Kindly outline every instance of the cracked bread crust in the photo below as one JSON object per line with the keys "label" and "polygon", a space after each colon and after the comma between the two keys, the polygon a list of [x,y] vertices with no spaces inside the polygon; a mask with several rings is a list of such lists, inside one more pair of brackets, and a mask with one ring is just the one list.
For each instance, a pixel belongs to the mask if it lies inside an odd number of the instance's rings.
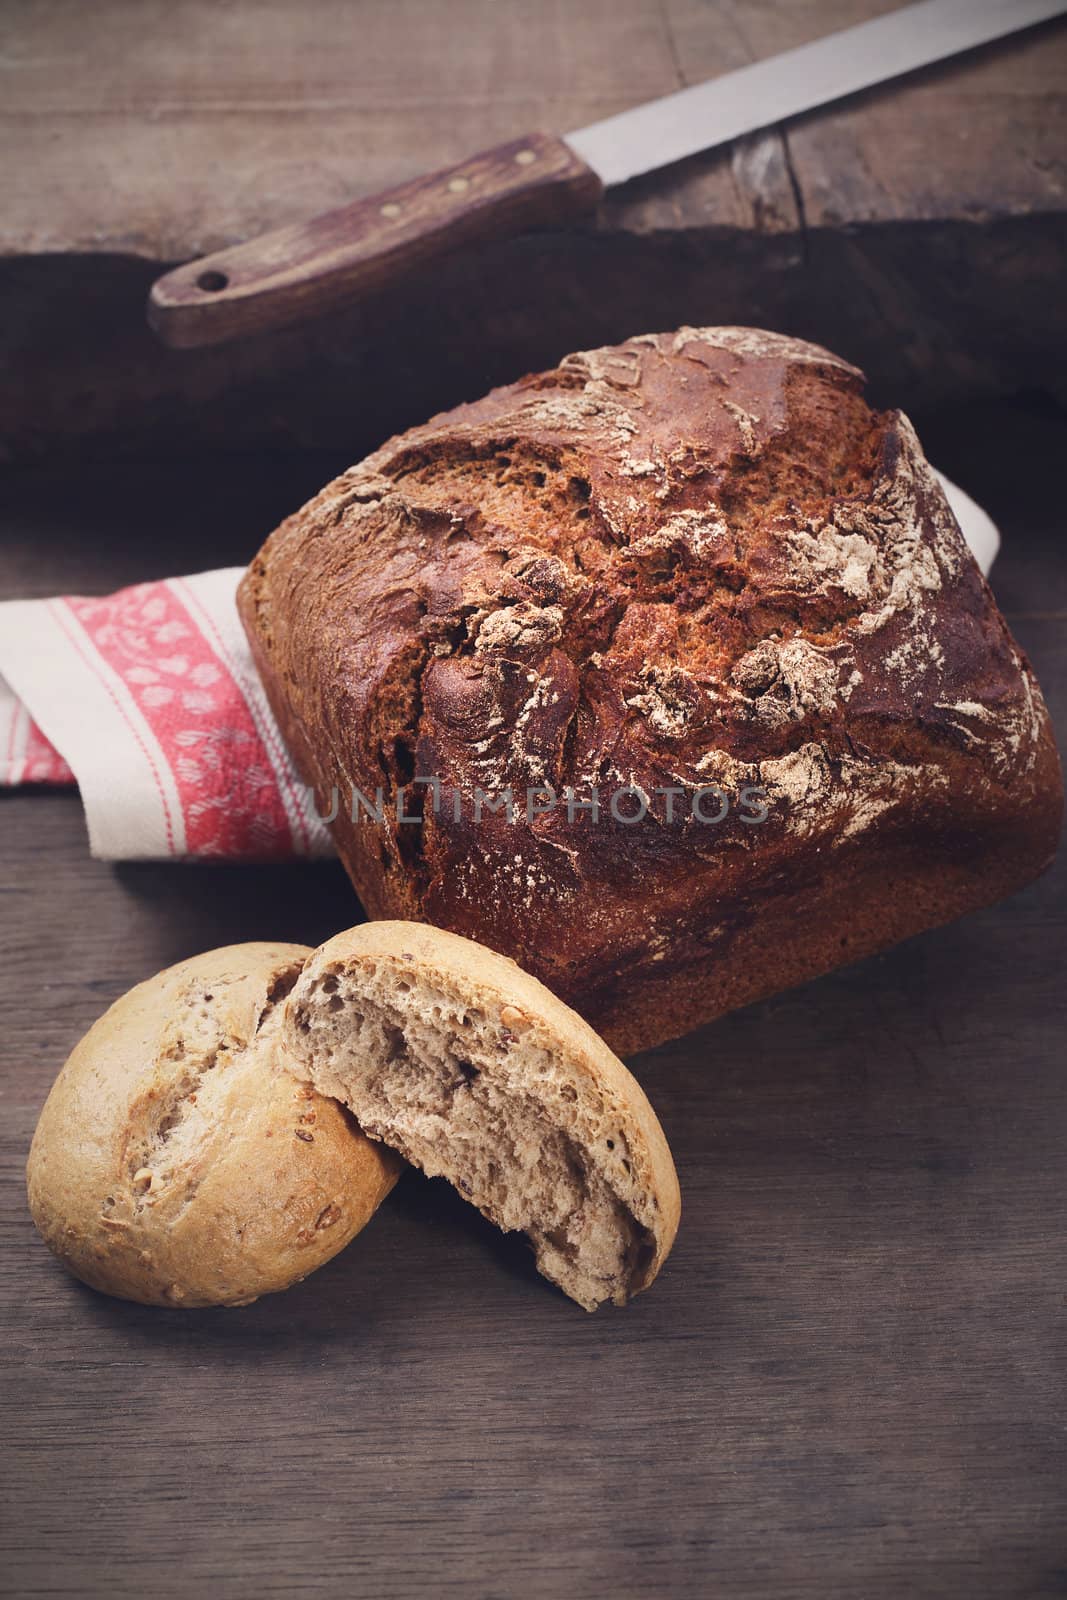
{"label": "cracked bread crust", "polygon": [[121,996],[79,1042],[56,1080],[39,1119],[27,1166],[28,1198],[34,1222],[51,1250],[76,1277],[102,1292],[138,1302],[175,1307],[246,1304],[260,1295],[286,1288],[328,1261],[356,1235],[392,1188],[404,1164],[392,1152],[364,1137],[345,1110],[296,1078],[279,1037],[284,1001],[311,951],[300,945],[252,943],[207,952],[159,973]]}
{"label": "cracked bread crust", "polygon": [[[407,432],[334,481],[272,536],[242,582],[239,604],[269,696],[299,766],[324,798],[336,785],[343,801],[334,829],[339,851],[370,916],[420,919],[470,936],[518,960],[626,1052],[671,1038],[730,1008],[988,903],[1039,874],[1054,854],[1063,803],[1059,764],[1041,694],[962,538],[906,417],[868,408],[859,371],[813,345],[752,329],[711,328],[648,336],[577,356]],[[422,825],[350,820],[345,803],[352,784],[370,797],[436,774],[442,786]],[[600,801],[600,819],[562,805],[527,819],[524,797],[538,785]],[[647,817],[636,825],[611,815],[610,795],[623,788],[647,799]],[[727,816],[711,825],[693,814],[693,796],[715,788],[728,796]],[[475,792],[515,794],[518,810],[473,816]],[[755,825],[743,793],[760,790],[767,818]]]}

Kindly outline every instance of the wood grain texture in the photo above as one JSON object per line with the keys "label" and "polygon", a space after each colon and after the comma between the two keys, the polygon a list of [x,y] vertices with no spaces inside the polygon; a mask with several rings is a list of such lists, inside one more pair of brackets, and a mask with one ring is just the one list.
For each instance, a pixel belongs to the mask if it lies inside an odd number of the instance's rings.
{"label": "wood grain texture", "polygon": [[[1064,938],[1067,931],[1067,862],[1013,900],[634,1060],[678,1159],[684,1210],[677,1246],[656,1286],[627,1310],[586,1317],[538,1280],[521,1247],[497,1236],[449,1191],[411,1175],[351,1248],[300,1287],[240,1312],[162,1313],[106,1301],[68,1280],[36,1240],[25,1209],[21,1173],[33,1124],[55,1071],[76,1038],[113,997],[146,973],[205,946],[258,936],[316,942],[353,919],[353,897],[338,867],[108,867],[88,860],[76,797],[25,792],[0,796],[0,979],[3,1035],[0,1220],[2,1589],[21,1596],[463,1596],[481,1600],[720,1595],[745,1600],[1049,1599],[1067,1594],[1067,1316],[1063,1272],[1067,1235]],[[267,529],[333,470],[326,459],[256,459],[11,473],[0,488],[0,593],[100,590],[147,575],[248,557]],[[1067,425],[1048,411],[993,408],[919,420],[931,456],[998,516],[1006,539],[994,587],[1040,677],[1062,736],[1067,726],[1067,576],[1060,505]]]}
{"label": "wood grain texture", "polygon": [[346,307],[414,269],[428,269],[464,245],[511,237],[548,225],[559,225],[594,213],[603,189],[597,176],[560,138],[534,132],[451,166],[190,263],[155,280],[148,302],[148,322],[167,344],[180,348],[216,343],[321,317]]}
{"label": "wood grain texture", "polygon": [[322,0],[304,9],[280,0],[239,0],[222,8],[201,0],[18,0],[0,9],[0,127],[8,156],[0,176],[0,364],[0,455],[253,446],[372,449],[389,430],[420,420],[427,395],[442,409],[578,349],[688,322],[757,322],[824,341],[863,365],[911,408],[967,394],[1039,389],[1063,395],[1067,365],[1065,83],[1067,26],[1052,24],[609,193],[598,224],[465,251],[445,269],[390,288],[308,333],[259,335],[228,352],[162,353],[142,322],[150,282],[167,267],[407,181],[537,126],[562,132],[892,8],[893,0],[553,0],[532,7],[521,0]]}

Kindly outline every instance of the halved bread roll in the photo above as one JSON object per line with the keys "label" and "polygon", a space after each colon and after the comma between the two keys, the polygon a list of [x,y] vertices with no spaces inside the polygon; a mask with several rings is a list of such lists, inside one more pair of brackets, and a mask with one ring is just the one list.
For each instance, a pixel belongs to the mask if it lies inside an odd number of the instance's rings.
{"label": "halved bread roll", "polygon": [[528,1233],[540,1271],[589,1311],[608,1300],[621,1304],[653,1281],[671,1247],[681,1211],[677,1177],[664,1135],[641,1087],[589,1025],[511,960],[467,939],[422,924],[377,920],[338,935],[313,952],[287,1001],[284,1027],[288,1057],[299,1074],[349,1107],[366,1134],[383,1141],[431,1176],[444,1176],[497,1226]]}
{"label": "halved bread roll", "polygon": [[174,1306],[239,1305],[292,1284],[329,1260],[364,1226],[395,1182],[403,1165],[392,1152],[364,1138],[345,1109],[317,1094],[288,1070],[281,1037],[282,1003],[311,951],[303,945],[251,943],[211,951],[159,973],[119,998],[75,1048],[49,1094],[33,1140],[26,1173],[31,1214],[46,1243],[74,1275],[101,1291],[135,1301]]}

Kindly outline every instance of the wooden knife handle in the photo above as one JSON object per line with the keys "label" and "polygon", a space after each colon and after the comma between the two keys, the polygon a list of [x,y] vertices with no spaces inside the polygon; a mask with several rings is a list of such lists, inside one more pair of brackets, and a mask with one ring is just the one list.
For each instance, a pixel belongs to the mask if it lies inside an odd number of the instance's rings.
{"label": "wooden knife handle", "polygon": [[302,321],[345,304],[412,268],[423,266],[466,243],[511,235],[594,212],[603,188],[598,177],[560,138],[533,133],[473,157],[459,165],[183,265],[157,280],[149,294],[149,324],[167,344],[181,348],[210,344]]}

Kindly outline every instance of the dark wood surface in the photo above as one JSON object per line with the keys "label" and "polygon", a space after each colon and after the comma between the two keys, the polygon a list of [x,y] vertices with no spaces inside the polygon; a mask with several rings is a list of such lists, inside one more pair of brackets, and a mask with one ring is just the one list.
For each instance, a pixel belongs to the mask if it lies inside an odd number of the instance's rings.
{"label": "dark wood surface", "polygon": [[1039,389],[1064,396],[1067,365],[1067,93],[1067,22],[1051,23],[610,191],[597,222],[464,251],[443,269],[404,278],[312,331],[256,335],[222,351],[165,351],[145,327],[144,306],[153,277],[173,265],[406,182],[539,127],[560,134],[895,8],[900,0],[433,0],[226,0],[13,0],[1,6],[0,363],[0,456],[229,446],[341,447],[361,456],[390,433],[572,351],[686,323],[754,322],[820,340],[868,369],[880,392],[913,408],[940,396]]}
{"label": "dark wood surface", "polygon": [[[22,1168],[37,1113],[65,1053],[105,1005],[135,979],[204,947],[249,937],[319,940],[356,917],[340,868],[111,867],[89,860],[76,796],[27,791],[0,796],[2,1112],[2,1588],[17,1596],[461,1596],[479,1600],[657,1596],[768,1600],[914,1596],[1045,1597],[1067,1594],[1067,1079],[1065,1075],[1067,867],[1002,905],[634,1060],[675,1149],[684,1197],[679,1242],[658,1284],[629,1308],[586,1316],[533,1274],[521,1244],[501,1238],[446,1188],[411,1174],[354,1245],[302,1286],[238,1312],[159,1312],[107,1300],[71,1282],[38,1242],[25,1209]],[[0,491],[0,588],[6,595],[88,588],[247,557],[270,526],[339,465],[334,459],[251,459],[11,474]],[[1067,592],[1062,483],[1067,421],[1035,408],[927,418],[921,427],[934,459],[991,507],[1007,536],[995,588],[1040,675],[1062,732],[1067,726]]]}

